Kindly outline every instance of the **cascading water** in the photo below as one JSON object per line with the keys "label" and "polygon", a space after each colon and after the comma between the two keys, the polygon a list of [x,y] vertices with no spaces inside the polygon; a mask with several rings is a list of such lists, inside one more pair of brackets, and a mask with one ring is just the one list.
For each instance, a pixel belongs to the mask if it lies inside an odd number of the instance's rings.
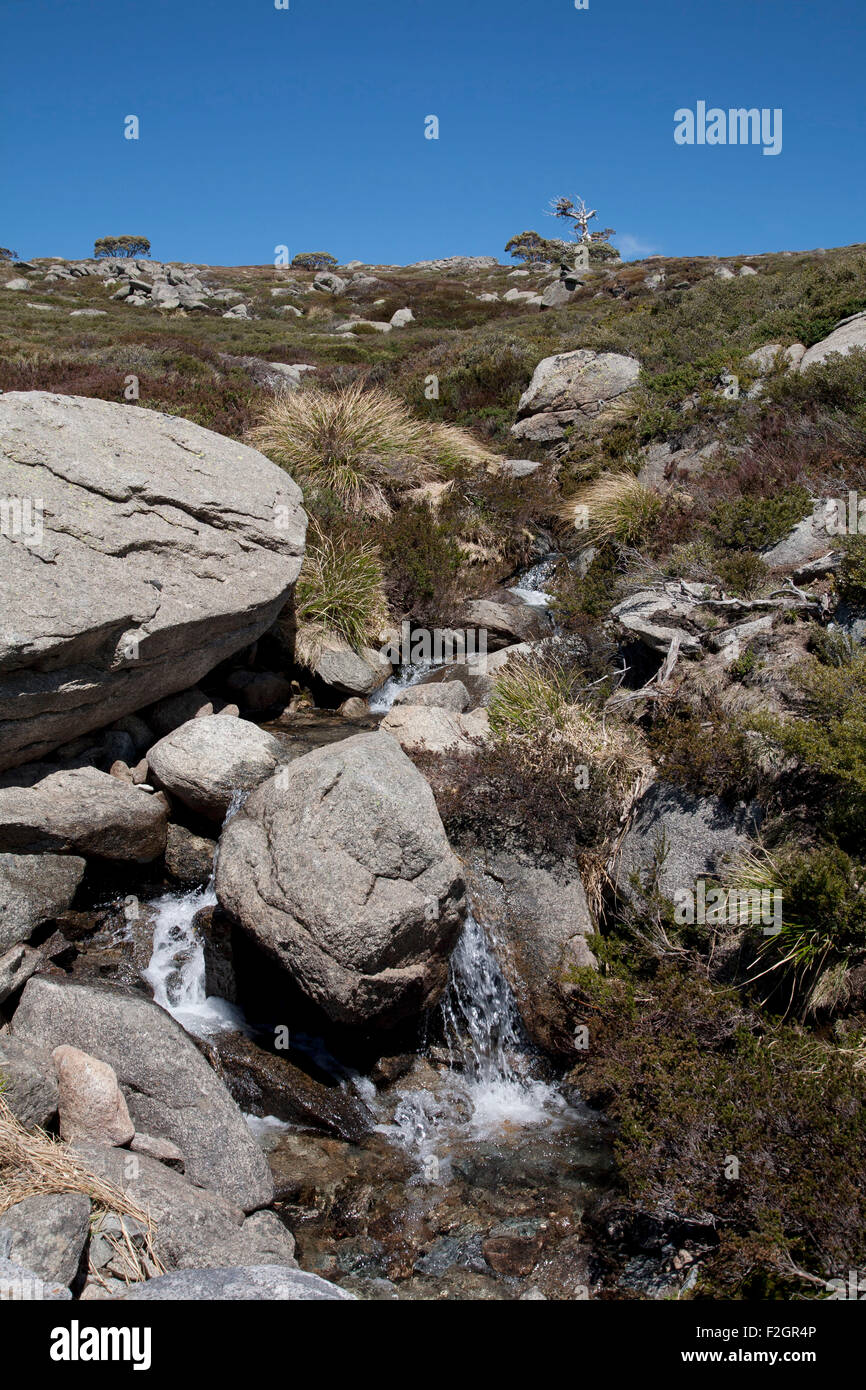
{"label": "cascading water", "polygon": [[386,714],[391,708],[397,695],[402,691],[421,682],[426,674],[440,664],[430,660],[422,660],[415,663],[409,663],[400,667],[396,674],[391,676],[376,690],[368,697],[368,708],[371,714]]}
{"label": "cascading water", "polygon": [[[208,884],[203,888],[183,893],[167,893],[150,905],[153,916],[153,950],[148,966],[141,974],[153,991],[154,1001],[173,1016],[190,1033],[203,1037],[218,1031],[243,1029],[245,1025],[242,1013],[228,1001],[206,994],[206,966],[203,942],[194,925],[195,916],[203,909],[217,904],[212,873]],[[241,807],[246,793],[235,791],[223,823],[223,828]]]}
{"label": "cascading water", "polygon": [[447,1180],[450,1150],[465,1144],[494,1140],[536,1126],[556,1124],[567,1116],[568,1106],[555,1087],[531,1077],[532,1049],[525,1036],[511,990],[493,954],[484,931],[470,913],[452,958],[448,990],[439,1008],[450,1057],[450,1066],[435,1088],[404,1089],[396,1106],[392,1124],[381,1128],[417,1156],[422,1175],[431,1181]]}
{"label": "cascading water", "polygon": [[561,557],[557,554],[552,554],[545,557],[518,575],[514,586],[508,591],[530,606],[547,607],[551,603],[552,597],[544,587],[553,576]]}

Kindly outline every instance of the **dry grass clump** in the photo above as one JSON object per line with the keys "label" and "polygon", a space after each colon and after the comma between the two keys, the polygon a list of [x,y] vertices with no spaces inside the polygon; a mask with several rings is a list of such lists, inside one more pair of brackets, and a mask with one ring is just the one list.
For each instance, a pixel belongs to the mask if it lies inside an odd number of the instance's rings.
{"label": "dry grass clump", "polygon": [[531,657],[510,659],[499,674],[489,704],[490,727],[494,737],[512,744],[528,768],[541,772],[547,767],[559,776],[577,774],[582,768],[624,797],[647,762],[635,742],[634,731],[605,716],[589,697],[589,692],[583,689],[579,674],[554,660],[538,662]]}
{"label": "dry grass clump", "polygon": [[596,542],[611,540],[626,545],[636,545],[647,539],[661,510],[661,499],[630,472],[603,474],[583,487],[563,504],[560,511],[561,518],[586,534],[587,539]]}
{"label": "dry grass clump", "polygon": [[345,511],[359,516],[384,517],[391,515],[390,493],[437,481],[461,464],[490,464],[497,458],[460,428],[416,419],[401,400],[380,388],[357,383],[335,390],[307,383],[300,390],[280,395],[267,405],[258,425],[248,434],[248,441],[288,471],[303,489],[335,498]]}
{"label": "dry grass clump", "polygon": [[91,1199],[95,1220],[105,1213],[131,1217],[145,1229],[143,1250],[135,1251],[130,1240],[125,1242],[131,1277],[140,1278],[163,1272],[163,1267],[154,1250],[155,1230],[148,1211],[142,1208],[112,1183],[89,1171],[84,1163],[73,1154],[65,1143],[50,1136],[39,1128],[28,1131],[15,1116],[0,1090],[0,1220],[5,1211],[30,1197],[66,1193],[80,1193]]}

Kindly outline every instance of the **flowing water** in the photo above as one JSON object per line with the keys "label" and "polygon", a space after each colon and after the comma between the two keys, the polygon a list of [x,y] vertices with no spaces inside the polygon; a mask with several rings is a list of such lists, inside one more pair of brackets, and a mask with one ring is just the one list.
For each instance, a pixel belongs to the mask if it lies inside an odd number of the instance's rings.
{"label": "flowing water", "polygon": [[397,695],[404,690],[421,682],[427,674],[439,664],[431,660],[423,660],[416,663],[408,663],[402,666],[368,697],[368,707],[371,714],[386,714],[391,708]]}
{"label": "flowing water", "polygon": [[[582,1223],[585,1210],[605,1188],[610,1170],[609,1146],[600,1125],[571,1088],[562,1086],[525,1036],[513,995],[483,929],[471,914],[452,957],[447,993],[429,1021],[427,1041],[411,1059],[403,1078],[382,1089],[330,1056],[322,1040],[306,1039],[303,1053],[345,1087],[355,1087],[372,1112],[374,1131],[355,1145],[266,1116],[246,1118],[269,1157],[277,1189],[276,1209],[295,1234],[300,1265],[355,1290],[362,1299],[585,1297],[589,1252]],[[223,999],[207,995],[205,950],[194,918],[217,902],[212,881],[194,892],[165,894],[149,906],[154,929],[152,951],[144,975],[157,1001],[190,1033],[205,1039],[222,1030],[248,1030],[242,1011]]]}
{"label": "flowing water", "polygon": [[448,989],[440,1007],[440,1019],[447,1046],[448,1068],[438,1073],[432,1088],[414,1087],[401,1092],[392,1121],[381,1129],[417,1157],[422,1175],[432,1181],[449,1179],[451,1150],[476,1142],[488,1142],[506,1136],[511,1140],[520,1129],[560,1127],[572,1113],[557,1088],[533,1075],[533,1050],[524,1033],[511,990],[496,961],[484,931],[470,914],[452,957]]}
{"label": "flowing water", "polygon": [[561,557],[557,554],[549,554],[517,576],[515,585],[508,590],[522,601],[532,606],[547,607],[552,601],[552,595],[546,591],[545,586],[553,576]]}
{"label": "flowing water", "polygon": [[[208,884],[201,889],[184,892],[168,892],[149,905],[153,923],[153,948],[151,958],[142,976],[153,992],[154,1002],[171,1014],[189,1033],[203,1038],[220,1031],[235,1031],[246,1027],[241,1011],[227,1001],[206,993],[206,966],[203,940],[194,924],[196,916],[201,910],[218,905],[212,873]],[[244,794],[235,791],[223,823],[223,829],[243,803]]]}

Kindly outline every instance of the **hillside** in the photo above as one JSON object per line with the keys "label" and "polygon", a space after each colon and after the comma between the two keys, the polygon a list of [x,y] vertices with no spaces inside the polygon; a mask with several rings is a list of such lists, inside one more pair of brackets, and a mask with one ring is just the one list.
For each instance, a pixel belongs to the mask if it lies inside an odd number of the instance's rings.
{"label": "hillside", "polygon": [[[162,1049],[165,1007],[200,1043],[177,1061],[221,1105],[286,1122],[263,1159],[239,1123],[221,1139],[191,1126],[186,1175],[280,1227],[272,1261],[262,1225],[225,1238],[222,1265],[291,1263],[362,1298],[767,1298],[820,1295],[866,1261],[866,879],[866,245],[796,253],[602,263],[580,273],[461,257],[409,267],[353,264],[330,271],[56,259],[0,265],[0,410],[4,431],[4,621],[0,685],[0,860],[36,855],[81,866],[0,943],[0,1019],[25,1046],[78,1048],[110,1065],[146,1138],[185,1148],[165,1078],[145,1083],[112,1029],[127,1006]],[[12,506],[29,476],[52,552],[22,551]],[[284,1059],[272,1037],[287,1016],[307,1040]],[[455,631],[483,644],[443,661],[436,643]],[[172,1279],[202,1254],[159,1247]],[[111,935],[131,894],[144,912],[122,939]],[[105,1182],[119,1171],[105,1147],[89,1157]],[[135,1201],[172,1205],[154,1176]],[[17,1056],[0,1035],[0,1069],[13,1079]],[[39,1118],[65,1135],[62,1103]]]}

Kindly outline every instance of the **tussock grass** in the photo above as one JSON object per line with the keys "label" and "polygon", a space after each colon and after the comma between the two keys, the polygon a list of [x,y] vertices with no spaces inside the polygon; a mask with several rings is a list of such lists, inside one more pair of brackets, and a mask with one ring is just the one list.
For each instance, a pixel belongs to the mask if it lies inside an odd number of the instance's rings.
{"label": "tussock grass", "polygon": [[781,920],[777,934],[762,936],[758,945],[755,980],[767,978],[772,985],[788,991],[786,1010],[797,1007],[804,1017],[824,1011],[832,1012],[848,998],[847,976],[853,963],[862,959],[866,949],[866,886],[861,885],[859,867],[840,849],[828,845],[810,849],[791,843],[771,853],[760,846],[743,856],[729,872],[728,887],[754,895],[780,893]]}
{"label": "tussock grass", "polygon": [[146,1233],[143,1251],[135,1251],[128,1240],[125,1249],[131,1277],[136,1279],[163,1272],[163,1267],[154,1250],[155,1231],[149,1212],[130,1199],[119,1187],[89,1171],[84,1163],[73,1154],[65,1143],[50,1136],[40,1129],[28,1131],[13,1113],[0,1088],[0,1225],[5,1211],[30,1197],[49,1194],[80,1193],[89,1198],[95,1210],[91,1213],[96,1220],[104,1213],[130,1216],[142,1225]]}
{"label": "tussock grass", "polygon": [[461,464],[483,465],[496,461],[496,457],[458,427],[415,419],[401,400],[378,387],[366,388],[360,380],[337,390],[307,383],[298,391],[282,395],[267,405],[258,424],[247,439],[290,473],[304,490],[336,497],[347,513],[371,517],[387,517],[392,511],[389,493],[438,481]]}
{"label": "tussock grass", "polygon": [[661,509],[661,499],[629,472],[606,473],[590,482],[563,503],[560,512],[561,518],[585,534],[587,539],[596,542],[611,540],[624,545],[637,545],[648,537]]}
{"label": "tussock grass", "polygon": [[634,735],[594,707],[588,690],[582,687],[580,674],[553,659],[539,662],[530,656],[510,659],[497,677],[488,708],[491,731],[496,739],[516,744],[527,767],[540,771],[547,765],[561,776],[585,767],[602,777],[611,789],[624,795],[646,761],[635,744]]}
{"label": "tussock grass", "polygon": [[296,647],[299,660],[306,664],[315,664],[324,637],[329,633],[337,634],[357,650],[377,637],[388,621],[388,609],[383,586],[383,572],[378,548],[371,544],[355,544],[345,536],[327,537],[315,522],[310,527],[304,561],[296,586],[295,601],[298,629]]}

